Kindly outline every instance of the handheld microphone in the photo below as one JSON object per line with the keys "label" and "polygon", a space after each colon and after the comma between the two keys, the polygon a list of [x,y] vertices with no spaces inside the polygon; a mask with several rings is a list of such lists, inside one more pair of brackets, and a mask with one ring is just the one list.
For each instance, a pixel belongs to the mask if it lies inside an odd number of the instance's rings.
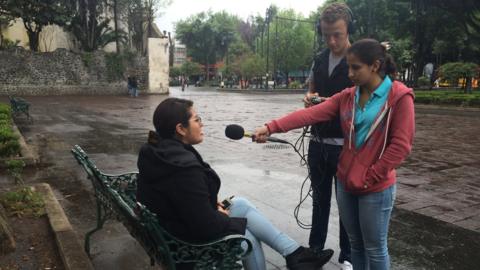
{"label": "handheld microphone", "polygon": [[[233,124],[231,124],[226,126],[225,133],[226,137],[227,137],[234,140],[239,140],[243,138],[243,137],[247,137],[251,138],[255,141],[255,135],[248,133],[245,132],[243,127],[239,125]],[[289,142],[284,140],[272,137],[267,137],[267,141],[271,142],[289,144]]]}

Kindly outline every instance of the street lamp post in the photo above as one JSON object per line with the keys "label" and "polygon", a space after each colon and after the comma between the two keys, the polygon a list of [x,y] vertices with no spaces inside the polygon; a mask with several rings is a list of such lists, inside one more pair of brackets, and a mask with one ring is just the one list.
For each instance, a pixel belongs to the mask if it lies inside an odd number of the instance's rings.
{"label": "street lamp post", "polygon": [[[266,71],[268,74],[269,68],[269,32],[269,27],[271,12],[271,7],[269,7],[268,9],[267,7],[266,16],[267,36],[266,59]],[[267,77],[267,83],[268,81],[268,75]],[[268,87],[268,84],[267,85]]]}
{"label": "street lamp post", "polygon": [[225,35],[223,38],[222,36],[221,44],[225,49],[225,55],[226,63],[225,72],[225,76],[227,76],[227,80],[228,80],[229,70],[229,64],[228,49],[229,45],[227,39],[226,41]]}
{"label": "street lamp post", "polygon": [[273,86],[274,90],[276,88],[277,76],[277,55],[278,37],[278,18],[279,17],[275,16],[275,44],[276,44],[274,48],[275,48],[274,58],[273,77],[274,82]]}
{"label": "street lamp post", "polygon": [[266,78],[265,81],[265,89],[268,90],[268,87],[269,75],[267,71],[265,78]]}

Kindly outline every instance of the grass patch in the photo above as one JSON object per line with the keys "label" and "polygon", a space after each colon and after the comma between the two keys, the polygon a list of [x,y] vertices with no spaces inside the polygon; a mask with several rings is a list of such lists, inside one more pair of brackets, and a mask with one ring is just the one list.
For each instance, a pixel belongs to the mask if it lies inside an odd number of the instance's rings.
{"label": "grass patch", "polygon": [[0,197],[0,201],[10,215],[21,217],[22,216],[34,216],[38,217],[44,215],[45,211],[44,207],[45,205],[44,201],[42,197],[39,193],[34,191],[29,187],[20,187],[19,189],[5,193]]}

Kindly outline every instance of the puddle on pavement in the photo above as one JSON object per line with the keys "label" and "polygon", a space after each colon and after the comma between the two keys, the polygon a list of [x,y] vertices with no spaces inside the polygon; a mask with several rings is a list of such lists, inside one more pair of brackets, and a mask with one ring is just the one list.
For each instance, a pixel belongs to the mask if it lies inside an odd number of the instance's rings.
{"label": "puddle on pavement", "polygon": [[93,130],[94,129],[89,126],[78,125],[71,123],[66,123],[62,124],[57,124],[49,126],[44,127],[46,131],[54,133],[58,133],[77,132],[88,132]]}
{"label": "puddle on pavement", "polygon": [[275,179],[280,180],[300,179],[305,177],[301,175],[269,170],[263,170],[259,169],[251,168],[241,163],[219,163],[211,162],[212,166],[219,173],[223,174],[234,175],[239,178],[245,178],[249,179],[254,178],[262,178],[266,177]]}

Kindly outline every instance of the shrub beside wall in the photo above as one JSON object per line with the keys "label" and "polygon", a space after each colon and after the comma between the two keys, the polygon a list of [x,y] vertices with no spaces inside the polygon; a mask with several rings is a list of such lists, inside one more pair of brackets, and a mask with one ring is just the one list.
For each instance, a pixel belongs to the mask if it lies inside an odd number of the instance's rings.
{"label": "shrub beside wall", "polygon": [[14,157],[19,155],[20,151],[20,145],[18,141],[18,137],[13,133],[11,113],[10,106],[4,103],[0,103],[0,158]]}

